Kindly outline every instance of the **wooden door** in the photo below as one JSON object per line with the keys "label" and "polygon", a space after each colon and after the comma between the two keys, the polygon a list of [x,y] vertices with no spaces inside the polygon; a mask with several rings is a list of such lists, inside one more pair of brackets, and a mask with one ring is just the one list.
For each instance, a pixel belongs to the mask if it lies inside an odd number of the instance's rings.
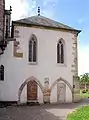
{"label": "wooden door", "polygon": [[33,80],[31,81],[29,81],[27,85],[27,101],[32,100],[37,100],[37,83]]}
{"label": "wooden door", "polygon": [[66,98],[66,84],[64,83],[58,83],[57,86],[57,102],[60,103],[64,103]]}

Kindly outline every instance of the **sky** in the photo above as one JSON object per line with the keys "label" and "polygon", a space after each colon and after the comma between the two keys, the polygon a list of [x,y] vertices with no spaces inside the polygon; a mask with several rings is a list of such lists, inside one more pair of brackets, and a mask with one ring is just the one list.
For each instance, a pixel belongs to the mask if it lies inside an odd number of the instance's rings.
{"label": "sky", "polygon": [[52,19],[63,23],[68,25],[72,27],[83,31],[78,35],[78,69],[79,75],[85,73],[89,73],[89,40],[89,0],[6,0],[5,3],[6,10],[7,9],[9,9],[10,4],[12,7],[12,20],[16,20],[30,16],[37,15],[37,9],[39,5],[41,10],[41,15]]}

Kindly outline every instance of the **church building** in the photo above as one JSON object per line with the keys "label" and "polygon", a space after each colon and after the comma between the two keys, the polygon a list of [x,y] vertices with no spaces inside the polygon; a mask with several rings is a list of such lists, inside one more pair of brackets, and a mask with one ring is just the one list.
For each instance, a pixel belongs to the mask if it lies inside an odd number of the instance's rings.
{"label": "church building", "polygon": [[1,65],[0,72],[0,101],[15,102],[19,104],[24,103],[40,103],[38,104],[45,103],[58,103],[73,102],[77,102],[79,99],[80,101],[79,92],[78,67],[77,48],[77,39],[78,35],[81,31],[75,29],[56,21],[50,19],[40,15],[40,12],[38,8],[38,14],[37,16],[33,16],[15,21],[12,22],[11,36],[12,40],[8,41],[7,46],[4,52],[5,53],[0,56],[0,67]]}

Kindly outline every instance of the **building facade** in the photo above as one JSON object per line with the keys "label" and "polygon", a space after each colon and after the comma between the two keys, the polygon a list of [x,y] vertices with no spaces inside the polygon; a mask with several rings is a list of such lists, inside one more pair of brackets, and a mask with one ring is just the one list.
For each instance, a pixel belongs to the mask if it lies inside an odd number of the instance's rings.
{"label": "building facade", "polygon": [[57,22],[45,17],[41,16],[35,16],[12,22],[12,35],[15,40],[16,41],[10,41],[6,49],[0,59],[0,64],[4,66],[2,66],[3,71],[2,74],[2,79],[0,82],[0,101],[15,101],[19,103],[17,104],[29,102],[50,103],[58,103],[71,102],[75,102],[79,100],[79,92],[78,71],[77,49],[77,37],[80,30],[77,30],[70,27]]}
{"label": "building facade", "polygon": [[4,11],[5,5],[3,0],[1,0],[0,3],[0,41],[2,39],[4,31]]}
{"label": "building facade", "polygon": [[5,0],[0,0],[0,55],[2,55],[3,54],[8,42],[8,41],[12,40],[10,33],[10,26],[11,14],[11,10],[12,12],[11,5],[9,10],[5,10]]}

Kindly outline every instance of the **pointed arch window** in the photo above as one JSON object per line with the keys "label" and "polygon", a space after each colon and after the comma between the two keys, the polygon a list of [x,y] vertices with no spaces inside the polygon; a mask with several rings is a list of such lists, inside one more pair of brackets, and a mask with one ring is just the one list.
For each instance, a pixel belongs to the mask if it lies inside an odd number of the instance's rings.
{"label": "pointed arch window", "polygon": [[59,63],[63,64],[64,62],[64,42],[62,38],[58,41],[57,48],[57,63]]}
{"label": "pointed arch window", "polygon": [[30,40],[29,43],[29,62],[37,62],[37,40],[35,35],[32,35]]}
{"label": "pointed arch window", "polygon": [[0,80],[3,81],[4,81],[4,66],[2,64],[0,67]]}

